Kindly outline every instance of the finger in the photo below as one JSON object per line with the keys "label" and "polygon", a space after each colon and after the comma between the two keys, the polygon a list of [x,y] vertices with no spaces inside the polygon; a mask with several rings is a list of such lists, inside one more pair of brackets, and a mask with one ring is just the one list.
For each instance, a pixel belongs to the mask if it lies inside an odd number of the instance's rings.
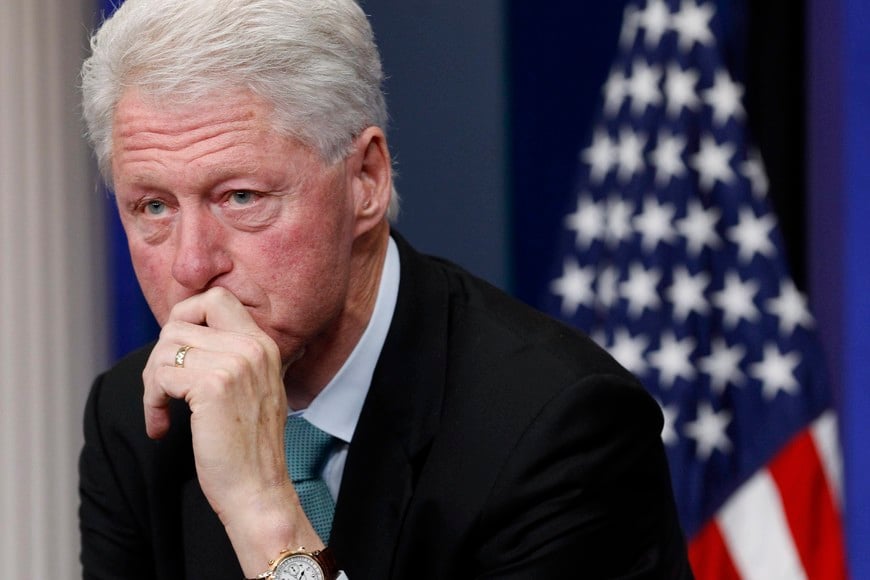
{"label": "finger", "polygon": [[[164,327],[159,340],[152,349],[143,371],[143,380],[147,386],[157,369],[166,366],[185,366],[188,361],[188,355],[193,348],[192,343],[177,335],[181,334],[178,329],[168,332],[168,327]],[[206,344],[205,338],[194,342],[201,344]]]}
{"label": "finger", "polygon": [[188,346],[190,350],[183,357],[185,367],[189,367],[189,362],[194,350],[230,353],[238,353],[248,356],[255,360],[261,357],[264,352],[270,355],[273,351],[277,356],[277,347],[267,334],[260,332],[253,333],[219,329],[178,321],[167,322],[161,332],[160,339],[152,354],[158,364],[175,366],[176,356],[181,348]]}
{"label": "finger", "polygon": [[[205,377],[217,371],[230,383],[252,382],[261,387],[266,387],[266,374],[272,370],[268,356],[255,341],[247,346],[237,341],[235,351],[213,350],[196,347],[189,348],[185,357],[183,367],[168,363],[156,372],[155,383],[181,381],[189,384],[202,382],[199,377]],[[178,392],[186,396],[187,388],[179,391],[172,385],[161,385],[172,397]],[[176,372],[163,372],[165,369]]]}
{"label": "finger", "polygon": [[145,381],[145,388],[143,394],[143,404],[146,429],[146,433],[153,439],[160,439],[167,433],[170,426],[170,416],[169,407],[171,398],[182,399],[186,398],[189,388],[184,381],[169,381],[160,379],[160,374],[165,370],[171,370],[167,366],[159,369],[155,369]]}
{"label": "finger", "polygon": [[165,436],[169,429],[171,422],[170,423],[169,402],[170,398],[163,393],[148,395],[147,390],[143,400],[146,434],[152,439],[160,439]]}
{"label": "finger", "polygon": [[176,304],[170,313],[168,321],[182,321],[197,325],[204,325],[212,328],[230,330],[249,333],[261,333],[262,331],[253,319],[248,310],[234,294],[224,288],[214,287],[203,293],[196,295]]}
{"label": "finger", "polygon": [[[158,380],[158,373],[162,368],[175,367],[179,347],[162,337],[153,348],[142,374],[144,388],[143,395],[143,408],[147,435],[154,439],[163,438],[170,426],[170,415],[169,410],[170,398],[184,398],[184,393],[176,390],[169,390],[164,387],[166,383]],[[186,354],[184,358],[186,364]]]}

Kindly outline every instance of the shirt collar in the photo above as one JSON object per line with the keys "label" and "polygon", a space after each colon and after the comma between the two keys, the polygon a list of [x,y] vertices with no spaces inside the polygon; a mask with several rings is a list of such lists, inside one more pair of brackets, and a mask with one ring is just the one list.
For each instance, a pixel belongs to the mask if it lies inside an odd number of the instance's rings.
{"label": "shirt collar", "polygon": [[374,309],[368,324],[357,344],[338,372],[302,413],[308,421],[323,431],[345,442],[350,443],[371,383],[372,377],[392,320],[398,294],[400,273],[400,261],[397,247],[393,239],[389,237],[387,250]]}

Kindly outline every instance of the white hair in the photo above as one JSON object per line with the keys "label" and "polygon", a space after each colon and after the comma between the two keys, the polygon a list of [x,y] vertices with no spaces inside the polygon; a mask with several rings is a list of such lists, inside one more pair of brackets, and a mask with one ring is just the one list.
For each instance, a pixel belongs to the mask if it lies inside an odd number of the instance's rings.
{"label": "white hair", "polygon": [[[88,135],[104,178],[111,184],[112,127],[115,109],[124,91],[132,86],[152,98],[182,103],[193,102],[231,87],[247,89],[273,105],[275,129],[317,150],[327,164],[347,156],[354,139],[367,127],[376,126],[386,130],[387,117],[380,57],[368,19],[354,0],[126,0],[91,38],[92,53],[82,66],[83,111]],[[393,219],[398,210],[398,198],[394,191],[388,215]]]}

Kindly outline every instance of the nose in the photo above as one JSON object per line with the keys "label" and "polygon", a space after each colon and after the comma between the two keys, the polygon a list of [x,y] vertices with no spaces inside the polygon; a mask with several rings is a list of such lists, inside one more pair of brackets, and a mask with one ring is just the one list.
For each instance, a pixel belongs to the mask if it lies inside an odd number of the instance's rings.
{"label": "nose", "polygon": [[193,291],[201,291],[210,287],[212,281],[231,269],[231,261],[224,245],[225,233],[221,223],[204,207],[191,207],[183,209],[178,219],[174,233],[176,237],[175,254],[172,266],[172,276],[179,284]]}

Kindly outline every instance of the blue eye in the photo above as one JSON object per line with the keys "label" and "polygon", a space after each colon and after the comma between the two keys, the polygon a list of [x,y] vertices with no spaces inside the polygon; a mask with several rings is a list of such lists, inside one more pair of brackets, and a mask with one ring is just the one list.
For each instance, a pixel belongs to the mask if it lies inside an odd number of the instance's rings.
{"label": "blue eye", "polygon": [[166,205],[162,201],[156,200],[150,200],[145,206],[146,212],[151,215],[159,215],[163,213],[166,209]]}
{"label": "blue eye", "polygon": [[245,205],[249,204],[253,201],[254,197],[253,193],[249,191],[236,191],[231,194],[231,200],[236,204],[241,205]]}

